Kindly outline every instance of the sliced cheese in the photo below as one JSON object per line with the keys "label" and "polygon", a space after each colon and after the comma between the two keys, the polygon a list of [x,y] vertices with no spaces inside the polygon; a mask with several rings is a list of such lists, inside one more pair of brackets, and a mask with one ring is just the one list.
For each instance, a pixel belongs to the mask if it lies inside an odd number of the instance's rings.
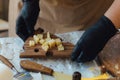
{"label": "sliced cheese", "polygon": [[34,40],[30,40],[29,43],[30,48],[31,47],[36,45],[35,44]]}
{"label": "sliced cheese", "polygon": [[39,39],[43,39],[43,34],[37,34],[37,36]]}
{"label": "sliced cheese", "polygon": [[55,38],[55,42],[57,46],[63,43],[62,42],[58,37],[56,40]]}
{"label": "sliced cheese", "polygon": [[43,39],[42,38],[39,42],[40,44],[44,44],[45,40]]}
{"label": "sliced cheese", "polygon": [[56,47],[55,46],[55,41],[56,40],[52,39],[48,41],[48,44],[50,48]]}
{"label": "sliced cheese", "polygon": [[64,50],[64,46],[61,44],[57,46],[58,50],[59,51],[63,51]]}
{"label": "sliced cheese", "polygon": [[50,35],[49,31],[48,33],[47,31],[47,38],[51,38]]}
{"label": "sliced cheese", "polygon": [[44,37],[43,34],[38,34],[33,36],[33,40],[30,40],[29,43],[30,48],[32,46],[36,46],[34,45],[40,43],[42,45],[42,49],[45,49],[43,50],[48,51],[48,49],[50,49],[51,47],[51,49],[56,46],[58,49],[58,51],[63,51],[64,49],[64,45],[63,47],[62,42],[59,38],[55,39],[52,39],[49,32],[47,32],[47,37],[46,38],[42,38]]}
{"label": "sliced cheese", "polygon": [[39,40],[39,39],[37,35],[34,35],[33,38],[36,44],[38,44]]}
{"label": "sliced cheese", "polygon": [[47,45],[42,45],[42,49],[47,52],[49,48],[49,46]]}

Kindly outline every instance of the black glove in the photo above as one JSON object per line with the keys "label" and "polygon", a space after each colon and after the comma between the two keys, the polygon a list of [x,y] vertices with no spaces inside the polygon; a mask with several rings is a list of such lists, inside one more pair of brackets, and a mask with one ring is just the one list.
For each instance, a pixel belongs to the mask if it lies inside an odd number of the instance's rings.
{"label": "black glove", "polygon": [[39,5],[39,0],[23,0],[23,6],[19,16],[17,19],[16,24],[16,34],[25,41],[28,37],[33,35],[34,33],[34,27],[36,23],[39,13],[40,10]]}
{"label": "black glove", "polygon": [[91,27],[87,30],[86,30],[82,36],[77,43],[72,53],[71,58],[73,61],[82,62],[90,61],[94,59],[95,59],[95,58],[99,52],[103,49],[105,45],[110,38],[115,35],[118,30],[117,30],[113,24],[107,17],[103,16],[99,21],[98,19],[98,22]]}

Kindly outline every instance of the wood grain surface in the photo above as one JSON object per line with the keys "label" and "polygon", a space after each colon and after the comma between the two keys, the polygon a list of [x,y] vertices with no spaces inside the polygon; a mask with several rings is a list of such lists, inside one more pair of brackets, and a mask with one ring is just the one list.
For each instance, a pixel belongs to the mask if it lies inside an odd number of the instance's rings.
{"label": "wood grain surface", "polygon": [[28,60],[22,60],[20,63],[21,67],[24,69],[25,69],[29,71],[35,72],[39,72],[50,75],[53,75],[53,69],[47,67],[42,65],[43,64],[39,64],[35,62]]}
{"label": "wood grain surface", "polygon": [[[42,49],[40,44],[38,44],[33,47],[29,47],[29,40],[32,40],[34,38],[30,37],[26,40],[26,41],[24,45],[24,52],[20,54],[20,58],[49,58],[47,57],[54,58],[69,58],[71,55],[72,51],[74,47],[74,45],[68,42],[62,42],[63,45],[65,49],[64,51],[59,51],[58,52],[57,47],[50,49],[46,52]],[[51,38],[54,39],[58,38],[58,37],[52,34],[51,33]],[[46,32],[44,35],[44,38],[46,38]]]}

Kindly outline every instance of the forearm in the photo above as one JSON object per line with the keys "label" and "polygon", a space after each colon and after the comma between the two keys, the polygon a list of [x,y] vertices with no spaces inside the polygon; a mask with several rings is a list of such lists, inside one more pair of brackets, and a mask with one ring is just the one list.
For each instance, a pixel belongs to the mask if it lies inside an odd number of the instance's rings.
{"label": "forearm", "polygon": [[22,0],[23,2],[23,6],[19,15],[19,16],[16,21],[16,34],[20,37],[25,41],[28,37],[33,35],[34,33],[34,27],[36,23],[39,13],[40,10],[39,5],[39,0]]}
{"label": "forearm", "polygon": [[105,16],[109,18],[118,30],[119,27],[120,29],[120,0],[115,0],[111,6],[107,11],[105,14]]}

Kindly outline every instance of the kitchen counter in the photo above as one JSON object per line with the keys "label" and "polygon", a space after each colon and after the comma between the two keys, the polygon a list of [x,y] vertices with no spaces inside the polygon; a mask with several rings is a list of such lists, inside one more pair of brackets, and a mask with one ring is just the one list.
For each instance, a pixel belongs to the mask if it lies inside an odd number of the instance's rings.
{"label": "kitchen counter", "polygon": [[[44,65],[53,69],[56,71],[57,71],[67,74],[73,74],[73,72],[77,71],[81,72],[83,78],[84,77],[91,77],[98,76],[100,74],[100,70],[95,61],[87,62],[89,63],[83,63],[85,64],[73,62],[69,59],[55,59],[57,60],[49,59],[28,59]],[[9,37],[11,38],[0,38],[0,54],[4,56],[10,60],[15,66],[19,71],[24,71],[20,66],[19,64],[20,60],[27,59],[27,58],[20,59],[19,56],[20,53],[24,51],[23,48],[24,43],[20,38],[16,37],[15,38]],[[63,39],[65,41],[72,42],[70,43],[76,44],[77,41],[81,36],[83,32],[84,31],[79,31],[75,32],[60,34],[55,34],[57,35]],[[30,72],[34,78],[34,80],[55,80],[54,77],[41,74],[42,73],[36,73]],[[14,70],[13,73],[15,74]]]}

